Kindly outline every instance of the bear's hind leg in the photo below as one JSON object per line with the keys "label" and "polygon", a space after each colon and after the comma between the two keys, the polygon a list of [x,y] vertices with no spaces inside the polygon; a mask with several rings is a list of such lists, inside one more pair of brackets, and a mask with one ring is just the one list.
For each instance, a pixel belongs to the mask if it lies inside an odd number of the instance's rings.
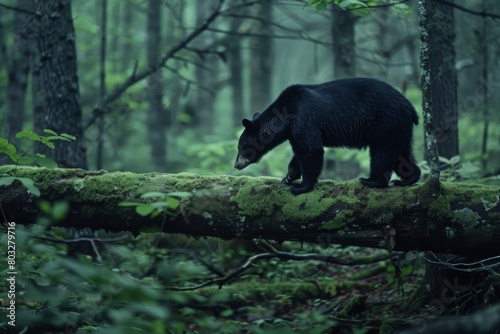
{"label": "bear's hind leg", "polygon": [[287,185],[291,185],[294,181],[300,178],[301,176],[300,166],[297,158],[295,154],[288,165],[288,171],[286,177],[282,179],[282,183]]}
{"label": "bear's hind leg", "polygon": [[292,194],[297,195],[311,191],[317,182],[322,169],[323,163],[323,159],[324,151],[320,150],[298,155],[299,154],[295,154],[294,158],[297,158],[302,176],[302,180],[300,184],[291,186],[291,190]]}
{"label": "bear's hind leg", "polygon": [[393,163],[390,162],[395,160],[392,157],[395,155],[390,151],[392,150],[382,147],[370,147],[370,178],[360,178],[360,182],[365,186],[373,188],[383,188],[387,187],[392,174],[392,169]]}
{"label": "bear's hind leg", "polygon": [[420,168],[416,165],[415,160],[412,154],[408,153],[409,154],[404,154],[399,156],[396,164],[394,170],[401,180],[396,180],[392,183],[397,186],[406,186],[411,185],[419,181],[421,174]]}

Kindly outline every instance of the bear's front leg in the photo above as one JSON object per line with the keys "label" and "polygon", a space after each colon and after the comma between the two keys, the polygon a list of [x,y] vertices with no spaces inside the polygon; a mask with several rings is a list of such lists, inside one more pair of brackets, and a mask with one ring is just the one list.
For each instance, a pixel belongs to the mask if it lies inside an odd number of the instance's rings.
{"label": "bear's front leg", "polygon": [[324,151],[319,149],[318,151],[306,152],[307,153],[295,154],[295,156],[299,164],[302,176],[302,182],[298,185],[292,185],[291,190],[292,194],[297,195],[311,191],[318,180],[318,178],[322,170],[323,163],[323,159]]}
{"label": "bear's front leg", "polygon": [[293,182],[301,177],[300,165],[295,155],[294,155],[290,162],[288,166],[288,171],[286,177],[282,179],[282,183],[287,185],[291,185]]}

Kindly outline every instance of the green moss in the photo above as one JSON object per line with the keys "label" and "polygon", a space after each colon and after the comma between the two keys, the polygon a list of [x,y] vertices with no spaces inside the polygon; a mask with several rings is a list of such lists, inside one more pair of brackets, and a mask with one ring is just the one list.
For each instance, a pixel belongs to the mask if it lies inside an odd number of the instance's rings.
{"label": "green moss", "polygon": [[408,192],[407,188],[401,187],[393,187],[388,189],[370,189],[372,190],[365,189],[361,195],[365,197],[367,205],[363,211],[363,217],[370,220],[376,224],[385,224],[391,222],[397,214],[398,215],[404,209],[408,207],[408,203],[415,201],[414,195]]}
{"label": "green moss", "polygon": [[236,195],[229,200],[237,204],[242,215],[253,217],[273,217],[276,222],[281,223],[293,221],[305,221],[319,217],[325,213],[335,201],[324,192],[320,188],[308,193],[296,196],[291,193],[288,186],[281,185],[278,179],[274,178],[246,178],[241,180],[241,186]]}
{"label": "green moss", "polygon": [[[96,177],[92,175],[88,175],[83,178],[84,187],[80,191],[80,193],[84,194],[98,202],[103,201],[111,197],[115,197],[122,200],[131,197],[132,195],[137,196],[137,189],[140,187],[141,179],[137,178],[137,174],[126,172],[121,172],[119,173],[114,173],[106,174]],[[76,180],[69,180],[73,189],[75,188],[77,182],[81,182]]]}
{"label": "green moss", "polygon": [[345,228],[346,224],[350,223],[355,221],[356,219],[353,214],[353,210],[347,210],[347,209],[341,211],[337,213],[333,219],[326,221],[322,223],[322,227],[323,229],[332,230],[340,230],[344,228]]}
{"label": "green moss", "polygon": [[481,217],[476,213],[470,209],[468,208],[464,208],[462,209],[453,211],[452,214],[452,220],[457,222],[463,226],[464,230],[472,230],[476,225],[480,223]]}
{"label": "green moss", "polygon": [[438,220],[445,220],[449,218],[451,214],[451,209],[450,202],[448,196],[442,194],[437,198],[432,201],[429,206],[428,213],[429,216]]}

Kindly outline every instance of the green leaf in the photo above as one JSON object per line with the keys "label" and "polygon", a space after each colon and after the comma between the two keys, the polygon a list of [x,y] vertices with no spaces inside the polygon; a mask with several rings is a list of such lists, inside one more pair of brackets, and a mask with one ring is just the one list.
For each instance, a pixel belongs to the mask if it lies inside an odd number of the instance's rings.
{"label": "green leaf", "polygon": [[28,178],[7,177],[4,177],[0,178],[0,186],[3,185],[10,185],[16,180],[20,181],[21,182],[23,186],[27,188],[29,192],[36,196],[40,196],[40,192],[39,188],[34,185],[34,181],[32,179]]}
{"label": "green leaf", "polygon": [[55,146],[52,142],[48,141],[43,141],[42,143],[49,147],[49,148],[54,149],[55,147]]}
{"label": "green leaf", "polygon": [[56,221],[60,221],[65,218],[69,210],[69,206],[68,202],[64,201],[58,201],[53,204],[52,209],[51,215],[53,220]]}
{"label": "green leaf", "polygon": [[46,214],[50,214],[51,210],[51,206],[50,202],[44,200],[40,202],[40,206],[41,212],[42,212]]}
{"label": "green leaf", "polygon": [[5,185],[11,185],[13,181],[17,179],[16,177],[1,177],[0,180],[0,186]]}
{"label": "green leaf", "polygon": [[118,204],[119,206],[128,207],[142,205],[145,203],[135,202],[122,202]]}
{"label": "green leaf", "polygon": [[31,131],[26,130],[22,130],[24,131],[18,132],[15,136],[15,138],[19,139],[22,138],[26,138],[35,141],[41,141],[41,137],[37,134]]}
{"label": "green leaf", "polygon": [[311,7],[313,7],[318,11],[322,11],[326,9],[328,4],[326,0],[312,0],[308,2],[307,1],[307,5]]}
{"label": "green leaf", "polygon": [[15,146],[8,142],[8,140],[4,138],[0,138],[0,152],[3,153],[7,154],[12,159],[16,154],[16,150]]}
{"label": "green leaf", "polygon": [[361,1],[357,0],[344,0],[339,3],[339,7],[340,7],[343,9],[354,8],[367,7],[367,5]]}
{"label": "green leaf", "polygon": [[231,309],[226,309],[222,311],[221,310],[220,316],[226,318],[231,317],[234,313],[235,312]]}
{"label": "green leaf", "polygon": [[141,195],[141,198],[147,198],[158,197],[165,198],[165,197],[167,194],[160,192],[149,192]]}
{"label": "green leaf", "polygon": [[28,190],[31,193],[36,196],[40,196],[40,191],[38,187],[36,187],[33,180],[29,178],[17,178]]}
{"label": "green leaf", "polygon": [[154,209],[154,208],[152,205],[148,204],[141,204],[143,205],[139,205],[136,207],[136,211],[139,215],[143,216],[146,216],[152,213]]}
{"label": "green leaf", "polygon": [[49,158],[41,157],[39,156],[35,156],[35,163],[41,167],[44,167],[52,169],[56,168],[57,166],[56,162]]}
{"label": "green leaf", "polygon": [[17,164],[24,165],[29,165],[34,163],[36,159],[36,157],[28,156],[30,157],[20,157],[16,162]]}
{"label": "green leaf", "polygon": [[176,198],[172,197],[167,197],[166,201],[169,207],[174,209],[178,207],[180,203],[180,200]]}
{"label": "green leaf", "polygon": [[167,202],[154,202],[149,204],[150,205],[154,208],[161,211],[164,211],[168,206]]}
{"label": "green leaf", "polygon": [[46,133],[56,136],[57,136],[57,133],[52,130],[48,129],[44,129],[43,132]]}
{"label": "green leaf", "polygon": [[192,195],[190,192],[171,192],[166,195],[173,197],[178,197],[183,198],[188,197]]}
{"label": "green leaf", "polygon": [[65,133],[63,133],[59,136],[65,138],[69,140],[76,140],[76,137]]}

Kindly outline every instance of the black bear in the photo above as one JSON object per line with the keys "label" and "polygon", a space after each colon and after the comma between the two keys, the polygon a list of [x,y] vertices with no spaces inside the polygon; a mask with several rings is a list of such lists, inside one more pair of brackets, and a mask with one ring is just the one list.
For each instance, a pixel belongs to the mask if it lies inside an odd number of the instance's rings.
{"label": "black bear", "polygon": [[[252,120],[243,119],[242,123],[245,128],[238,142],[238,154],[234,167],[240,170],[252,163],[258,162],[261,157],[272,149],[286,140],[290,141],[294,154],[288,166],[288,173],[282,182],[291,186],[291,192],[295,195],[311,191],[317,181],[323,166],[323,147],[370,148],[370,178],[361,178],[360,182],[365,186],[380,188],[387,187],[393,171],[401,178],[393,184],[404,186],[414,184],[419,180],[421,171],[415,162],[412,152],[412,141],[413,125],[418,123],[418,116],[412,104],[397,90],[385,82],[370,78],[351,78],[314,85],[294,85],[287,87],[271,105],[261,113],[256,113]],[[300,185],[292,183],[302,177]]]}

